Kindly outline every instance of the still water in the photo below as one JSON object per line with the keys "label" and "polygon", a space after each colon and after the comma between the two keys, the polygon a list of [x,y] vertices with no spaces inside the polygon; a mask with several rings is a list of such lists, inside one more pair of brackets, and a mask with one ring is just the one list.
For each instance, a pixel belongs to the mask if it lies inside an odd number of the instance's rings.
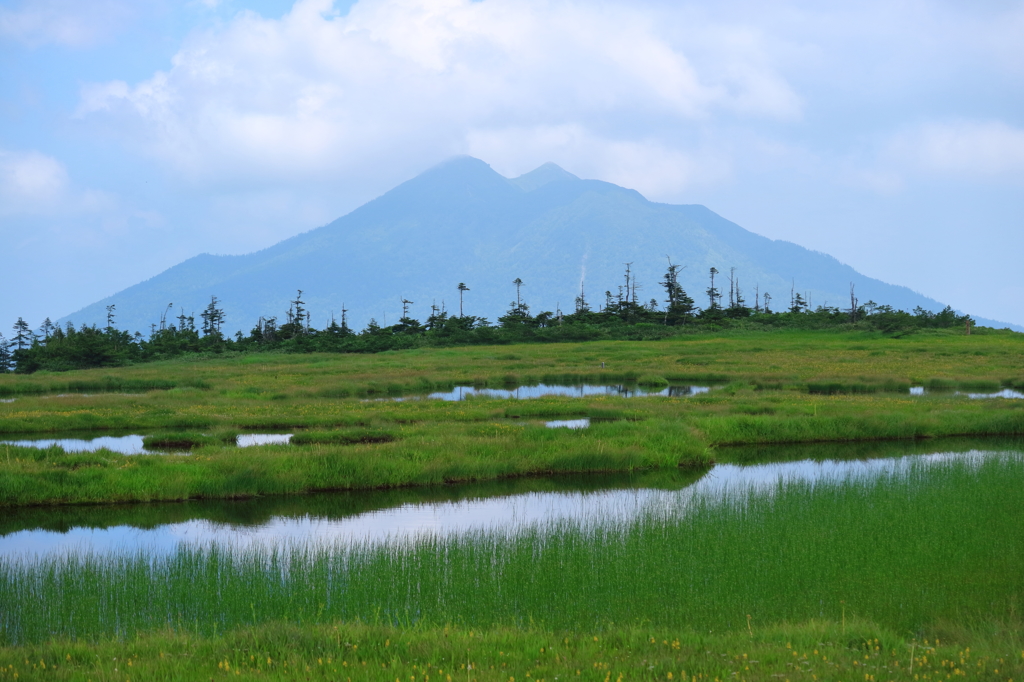
{"label": "still water", "polygon": [[[32,438],[17,440],[0,440],[0,445],[11,445],[44,449],[56,446],[68,453],[94,452],[103,449],[125,455],[156,454],[166,454],[166,451],[149,449],[144,446],[144,436],[139,434],[131,434],[115,436],[90,436],[79,438]],[[292,434],[254,434],[241,434],[236,437],[236,446],[241,447],[264,445],[289,444]],[[174,451],[175,454],[186,454],[181,451]]]}
{"label": "still water", "polygon": [[868,479],[895,474],[917,463],[937,463],[954,459],[971,460],[1021,454],[1024,448],[1019,441],[974,441],[933,444],[908,443],[778,447],[736,451],[732,458],[775,456],[783,461],[717,465],[703,470],[577,477],[532,478],[471,485],[262,498],[254,500],[8,510],[0,521],[0,559],[18,561],[82,551],[103,555],[126,550],[155,555],[170,553],[183,544],[220,545],[234,548],[286,546],[296,543],[387,543],[429,534],[444,537],[479,531],[513,532],[534,525],[599,519],[628,521],[654,508],[676,507],[694,496],[725,496],[737,491],[766,490],[797,483],[813,484],[823,479],[852,478]]}
{"label": "still water", "polygon": [[419,396],[407,396],[394,398],[390,400],[433,399],[449,401],[458,401],[473,397],[484,397],[502,399],[530,399],[555,396],[566,397],[583,397],[610,396],[631,398],[636,397],[662,396],[671,397],[688,397],[706,393],[711,390],[711,386],[670,386],[659,389],[638,387],[634,385],[597,385],[593,384],[571,385],[538,384],[504,389],[490,388],[478,388],[471,386],[457,386],[448,391],[433,392]]}

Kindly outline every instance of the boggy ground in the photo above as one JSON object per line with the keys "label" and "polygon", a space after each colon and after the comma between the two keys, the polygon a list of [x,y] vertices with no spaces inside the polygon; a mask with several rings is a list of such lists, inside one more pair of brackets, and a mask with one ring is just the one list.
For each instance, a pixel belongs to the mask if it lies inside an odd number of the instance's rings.
{"label": "boggy ground", "polygon": [[[703,465],[728,458],[725,445],[927,438],[957,435],[1024,434],[1024,400],[972,400],[953,389],[995,391],[1005,387],[1024,388],[1024,335],[992,331],[964,335],[945,330],[892,339],[869,333],[785,332],[699,334],[660,341],[417,349],[368,355],[304,355],[262,354],[181,359],[131,367],[24,376],[0,375],[0,411],[0,434],[131,431],[149,433],[151,445],[186,446],[190,454],[127,457],[107,452],[71,455],[60,451],[0,446],[0,506],[241,497],[326,490],[431,484],[555,472],[613,471]],[[550,398],[516,401],[476,398],[460,402],[369,400],[467,384],[496,387],[536,383],[722,384],[709,394],[680,398]],[[231,446],[234,434],[255,430],[295,432],[294,445],[241,449]],[[590,417],[591,427],[578,431],[544,428],[545,419]],[[930,387],[929,395],[909,396],[911,385]]]}
{"label": "boggy ground", "polygon": [[0,648],[0,680],[91,680],[97,682],[132,680],[367,680],[423,682],[515,682],[565,680],[650,680],[698,682],[805,680],[809,682],[984,680],[1011,682],[1024,676],[1024,653],[1020,639],[1007,633],[966,633],[951,627],[907,639],[871,623],[852,619],[848,622],[815,621],[764,628],[753,622],[748,632],[702,633],[661,628],[619,628],[592,633],[562,633],[533,628],[396,628],[348,624],[304,626],[280,622],[207,637],[178,633],[153,633],[126,641],[108,641],[90,644],[57,640],[38,645]]}

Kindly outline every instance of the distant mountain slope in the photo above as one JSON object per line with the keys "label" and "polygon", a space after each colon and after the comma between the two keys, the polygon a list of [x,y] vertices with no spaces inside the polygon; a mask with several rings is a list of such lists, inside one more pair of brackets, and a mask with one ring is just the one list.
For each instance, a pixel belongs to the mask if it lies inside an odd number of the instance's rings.
{"label": "distant mountain slope", "polygon": [[792,286],[816,304],[847,306],[851,281],[861,302],[872,300],[908,310],[918,306],[938,311],[943,305],[914,291],[864,276],[830,256],[756,235],[698,205],[670,205],[651,202],[635,191],[601,181],[582,180],[551,163],[510,181],[476,158],[458,157],[435,167],[331,223],[252,254],[236,256],[199,255],[66,318],[77,323],[104,323],[106,305],[116,304],[118,327],[147,332],[169,303],[196,317],[216,294],[227,314],[226,329],[248,331],[260,316],[283,318],[289,301],[300,288],[317,328],[346,308],[351,326],[359,330],[373,317],[382,325],[398,321],[403,297],[414,302],[410,315],[424,320],[432,301],[458,312],[458,282],[466,283],[465,313],[496,319],[515,297],[514,278],[523,279],[523,297],[534,312],[560,309],[570,312],[583,284],[588,301],[596,308],[608,290],[616,294],[628,262],[640,285],[638,299],[664,299],[658,283],[667,267],[666,255],[685,268],[679,280],[700,306],[707,304],[708,270],[714,266],[721,272],[715,285],[728,292],[727,274],[733,266],[745,297],[752,305],[755,289],[771,293],[773,310],[788,307]]}

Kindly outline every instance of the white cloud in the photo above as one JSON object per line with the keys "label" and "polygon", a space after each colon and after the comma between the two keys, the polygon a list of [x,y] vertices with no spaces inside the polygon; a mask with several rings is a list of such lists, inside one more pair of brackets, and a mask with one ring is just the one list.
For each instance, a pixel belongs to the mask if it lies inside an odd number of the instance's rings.
{"label": "white cloud", "polygon": [[[362,174],[389,158],[402,158],[404,167],[418,167],[455,153],[501,153],[485,158],[505,167],[518,164],[525,130],[551,139],[568,136],[565,149],[574,149],[580,164],[605,178],[622,181],[656,193],[710,176],[696,165],[712,167],[711,176],[724,174],[728,160],[714,160],[708,166],[699,147],[681,140],[722,111],[732,116],[788,120],[800,115],[800,102],[782,76],[765,60],[757,32],[732,31],[717,47],[705,39],[699,46],[702,67],[688,57],[688,43],[701,27],[691,23],[681,35],[662,30],[679,19],[668,7],[539,0],[363,0],[341,17],[330,0],[300,0],[284,18],[269,20],[252,13],[241,13],[221,29],[195,34],[175,56],[170,69],[132,87],[117,81],[84,88],[79,112],[119,116],[150,151],[191,179],[205,183],[293,181],[333,173]],[[531,144],[537,166],[559,150]]]}
{"label": "white cloud", "polygon": [[918,178],[953,178],[986,182],[1018,182],[1024,178],[1024,129],[1016,128],[1001,121],[971,121],[962,120],[951,122],[930,122],[907,128],[883,138],[876,147],[874,158],[861,163],[851,162],[852,169],[845,175],[853,184],[863,186],[883,194],[893,194],[904,190],[911,179]]}
{"label": "white cloud", "polygon": [[905,152],[922,169],[929,172],[988,176],[1024,173],[1024,130],[1012,127],[1000,121],[988,121],[980,122],[966,121],[953,123],[934,123],[923,126],[919,131],[895,143],[896,153]]}
{"label": "white cloud", "polygon": [[581,177],[600,179],[638,190],[650,199],[658,200],[672,196],[682,187],[698,187],[716,184],[730,178],[731,163],[726,155],[698,147],[692,150],[679,150],[659,139],[618,139],[597,135],[580,125],[569,124],[560,126],[515,127],[471,132],[467,135],[467,152],[479,158],[493,160],[493,168],[510,178],[534,169],[539,158],[555,162]]}
{"label": "white cloud", "polygon": [[55,159],[35,151],[17,152],[0,150],[0,214],[32,214],[52,212],[57,204],[63,200],[68,182],[67,172],[62,164]]}
{"label": "white cloud", "polygon": [[92,45],[113,33],[131,15],[131,5],[121,0],[92,0],[85,2],[78,0],[24,0],[18,9],[0,8],[0,36],[7,37],[32,46],[55,44],[80,47]]}

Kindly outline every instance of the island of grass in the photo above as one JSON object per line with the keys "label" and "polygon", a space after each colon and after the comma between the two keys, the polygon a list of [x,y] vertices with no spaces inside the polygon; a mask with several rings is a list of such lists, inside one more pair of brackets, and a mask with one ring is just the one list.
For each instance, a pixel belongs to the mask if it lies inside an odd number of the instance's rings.
{"label": "island of grass", "polygon": [[[707,333],[652,341],[622,341],[417,349],[371,354],[241,354],[182,358],[127,367],[0,376],[0,436],[7,441],[72,433],[100,435],[131,432],[144,435],[148,446],[164,454],[127,457],[110,451],[69,454],[59,449],[0,445],[0,506],[227,498],[446,483],[563,472],[591,472],[705,466],[714,461],[729,461],[731,445],[934,438],[959,435],[1014,435],[1024,433],[1024,400],[971,397],[1024,389],[1024,335],[980,329],[968,336],[953,330],[926,330],[897,339],[872,332],[796,331]],[[534,384],[620,386],[627,391],[516,400],[475,395],[459,401],[416,398],[461,386],[506,389]],[[290,443],[239,449],[235,436],[255,432],[293,434]],[[547,428],[548,421],[588,420],[586,429]]]}

